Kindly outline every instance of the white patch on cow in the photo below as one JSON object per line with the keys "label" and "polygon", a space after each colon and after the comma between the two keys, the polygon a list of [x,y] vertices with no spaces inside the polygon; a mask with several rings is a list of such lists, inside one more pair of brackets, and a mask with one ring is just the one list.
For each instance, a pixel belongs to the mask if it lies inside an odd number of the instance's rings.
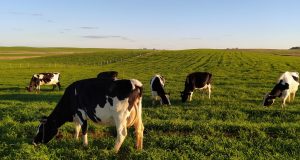
{"label": "white patch on cow", "polygon": [[[53,77],[52,77],[50,82],[46,83],[44,81],[40,81],[40,85],[56,85],[59,81],[59,77],[60,73],[53,73]],[[41,74],[39,77],[39,79],[41,79],[45,76]]]}
{"label": "white patch on cow", "polygon": [[[207,84],[201,88],[194,88],[197,90],[201,90],[199,91],[203,90],[207,90],[209,98],[210,100],[211,92],[211,84]],[[193,97],[192,96],[193,92],[192,91],[190,97]],[[191,99],[193,98],[191,98],[189,98]]]}
{"label": "white patch on cow", "polygon": [[[76,110],[79,111],[81,113],[83,120],[87,120],[87,116],[85,111],[81,109]],[[81,126],[83,123],[83,122],[79,116],[77,115],[79,114],[75,114],[74,120],[75,119]]]}
{"label": "white patch on cow", "polygon": [[109,125],[114,125],[111,109],[109,109],[113,107],[108,103],[107,102],[103,108],[99,106],[99,103],[95,109],[96,113],[96,117],[97,117],[102,120],[101,121],[100,123],[108,124]]}
{"label": "white patch on cow", "polygon": [[39,129],[42,124],[38,124],[40,125],[37,127],[36,135],[39,133]]}
{"label": "white patch on cow", "polygon": [[39,75],[38,74],[34,74],[33,77],[38,78],[39,78]]}
{"label": "white patch on cow", "polygon": [[280,98],[282,99],[282,105],[280,106],[284,107],[287,99],[289,101],[294,100],[296,92],[297,92],[299,84],[299,82],[295,81],[292,76],[300,78],[299,77],[299,73],[297,72],[289,72],[287,71],[284,73],[278,78],[277,82],[278,84],[281,80],[282,81],[281,84],[283,84],[283,85],[287,83],[289,84],[289,89],[282,91],[282,94]]}
{"label": "white patch on cow", "polygon": [[292,76],[300,78],[299,77],[299,73],[297,72],[290,72]]}
{"label": "white patch on cow", "polygon": [[96,117],[97,117],[102,120],[101,121],[100,123],[106,124],[109,125],[115,125],[114,118],[112,117],[118,116],[125,117],[125,120],[130,114],[130,112],[128,110],[129,103],[128,102],[128,98],[123,99],[125,100],[120,101],[117,97],[114,97],[112,98],[113,102],[113,106],[111,106],[109,102],[106,103],[103,108],[98,105],[97,105],[95,109],[96,113]]}
{"label": "white patch on cow", "polygon": [[84,146],[87,146],[88,145],[88,141],[87,134],[83,135],[83,142]]}
{"label": "white patch on cow", "polygon": [[209,85],[205,84],[206,85],[201,88],[196,88],[194,89],[200,90],[207,89]]}
{"label": "white patch on cow", "polygon": [[157,74],[155,75],[154,76],[151,80],[150,85],[151,86],[152,86],[154,81],[156,77],[159,78],[160,82],[160,83],[164,88],[165,83],[165,79],[159,75]]}
{"label": "white patch on cow", "polygon": [[136,89],[135,88],[135,86],[141,87],[144,85],[138,80],[134,79],[130,79],[130,80],[132,84],[132,90]]}

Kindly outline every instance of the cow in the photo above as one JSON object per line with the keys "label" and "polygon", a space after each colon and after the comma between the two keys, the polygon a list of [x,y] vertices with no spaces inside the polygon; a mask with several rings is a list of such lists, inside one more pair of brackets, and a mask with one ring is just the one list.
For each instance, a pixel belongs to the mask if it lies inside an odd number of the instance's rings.
{"label": "cow", "polygon": [[280,98],[282,101],[281,106],[282,108],[285,107],[287,99],[289,103],[292,100],[294,100],[296,92],[297,92],[299,84],[299,73],[297,72],[291,72],[287,71],[281,75],[278,79],[276,84],[272,90],[264,96],[263,102],[263,106],[271,106],[275,101],[276,97]]}
{"label": "cow", "polygon": [[169,97],[170,94],[169,93],[167,94],[164,89],[165,81],[164,77],[160,75],[157,74],[153,76],[150,82],[150,87],[152,95],[152,105],[155,105],[155,100],[156,102],[159,98],[160,100],[160,104],[162,104],[171,105]]}
{"label": "cow", "polygon": [[58,86],[59,91],[61,87],[60,80],[60,73],[37,73],[39,74],[34,74],[31,79],[28,87],[25,88],[30,92],[32,92],[34,89],[37,92],[41,91],[40,90],[40,86],[43,85],[51,85],[53,86],[53,90]]}
{"label": "cow", "polygon": [[117,80],[118,72],[116,71],[106,71],[104,72],[100,72],[97,76],[97,78],[104,79],[108,79]]}
{"label": "cow", "polygon": [[186,102],[188,98],[190,102],[192,100],[192,96],[195,89],[204,90],[205,88],[208,92],[208,96],[210,100],[211,90],[211,86],[212,74],[207,72],[195,72],[188,74],[186,78],[184,91],[181,92],[181,94],[182,102]]}
{"label": "cow", "polygon": [[33,140],[33,144],[35,145],[48,143],[57,133],[59,128],[66,122],[75,122],[75,138],[78,139],[80,129],[82,129],[83,145],[88,145],[87,134],[87,120],[89,119],[94,122],[100,124],[115,125],[117,133],[117,137],[114,148],[117,153],[127,135],[127,127],[134,126],[136,137],[136,148],[141,150],[143,146],[143,136],[144,126],[142,122],[142,96],[143,86],[141,82],[135,79],[127,80],[118,80],[114,81],[95,78],[88,79],[77,81],[67,87],[62,97],[51,114],[47,117],[42,118],[40,125],[39,125],[37,133]]}

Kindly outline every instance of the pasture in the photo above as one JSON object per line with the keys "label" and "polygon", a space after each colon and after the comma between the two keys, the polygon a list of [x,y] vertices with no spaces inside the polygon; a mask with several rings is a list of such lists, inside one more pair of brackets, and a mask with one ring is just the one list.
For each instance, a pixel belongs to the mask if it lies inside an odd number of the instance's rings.
{"label": "pasture", "polygon": [[[300,52],[288,50],[214,50],[208,49],[169,51],[163,50],[90,49],[74,48],[28,48],[24,47],[12,48],[1,47],[0,53],[0,159],[300,159],[300,96],[298,91],[295,101],[287,104],[286,109],[281,109],[278,98],[271,107],[265,108],[261,105],[263,96],[272,89],[279,75],[285,71],[300,71]],[[83,147],[81,139],[77,141],[73,138],[74,130],[72,123],[68,123],[59,129],[62,138],[53,139],[49,144],[35,147],[31,144],[41,117],[50,113],[57,103],[67,86],[77,80],[95,77],[100,71],[115,70],[119,72],[119,78],[136,78],[144,84],[143,110],[143,121],[145,126],[144,139],[144,149],[138,153],[134,148],[134,138],[133,129],[129,129],[129,134],[117,155],[112,151],[115,140],[115,128],[96,125],[90,122],[88,127],[89,147]],[[194,92],[193,102],[181,103],[179,93],[184,87],[184,81],[187,74],[194,71],[207,71],[213,74],[211,99],[209,100],[206,93]],[[42,86],[40,94],[31,93],[24,91],[33,73],[41,72],[61,72],[62,91],[51,91],[52,87]],[[157,73],[162,74],[166,79],[165,89],[171,93],[171,106],[151,106],[149,82],[152,76]]]}

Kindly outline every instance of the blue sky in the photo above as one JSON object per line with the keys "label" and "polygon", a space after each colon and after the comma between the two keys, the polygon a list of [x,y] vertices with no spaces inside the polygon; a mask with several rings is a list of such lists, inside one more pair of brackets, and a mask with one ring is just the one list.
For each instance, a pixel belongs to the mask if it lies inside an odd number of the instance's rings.
{"label": "blue sky", "polygon": [[2,0],[0,3],[0,46],[23,46],[46,47],[85,47],[108,48],[146,48],[169,49],[210,48],[263,48],[286,49],[295,46],[300,46],[300,0],[294,0],[183,0],[72,0]]}

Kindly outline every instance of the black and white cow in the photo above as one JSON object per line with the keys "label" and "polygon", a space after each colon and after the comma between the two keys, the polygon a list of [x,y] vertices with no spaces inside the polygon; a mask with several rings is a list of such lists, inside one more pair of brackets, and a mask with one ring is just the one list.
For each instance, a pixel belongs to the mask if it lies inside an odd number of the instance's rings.
{"label": "black and white cow", "polygon": [[89,119],[96,123],[103,124],[116,125],[117,135],[116,143],[114,148],[117,153],[127,135],[127,127],[134,126],[136,135],[136,149],[142,149],[143,145],[143,133],[144,127],[142,121],[142,92],[143,88],[141,82],[135,79],[127,80],[118,80],[114,81],[95,78],[92,79],[86,79],[75,82],[66,88],[65,92],[55,108],[49,116],[42,119],[41,123],[38,128],[37,135],[34,137],[33,144],[36,145],[40,143],[48,143],[57,133],[59,128],[66,122],[71,121],[75,122],[75,129],[76,133],[74,137],[78,138],[80,129],[82,128],[82,132],[84,145],[88,145],[87,134],[87,120]]}
{"label": "black and white cow", "polygon": [[163,76],[157,74],[153,76],[150,82],[150,86],[152,95],[152,104],[154,105],[156,100],[160,99],[160,103],[162,104],[171,105],[169,98],[169,96],[170,94],[165,93],[164,87],[165,83],[165,80]]}
{"label": "black and white cow", "polygon": [[281,105],[282,109],[285,105],[287,99],[290,103],[291,100],[294,100],[296,92],[297,92],[299,84],[299,73],[297,72],[290,72],[286,71],[288,72],[283,73],[279,78],[276,85],[275,86],[271,91],[271,92],[266,94],[263,101],[263,105],[265,106],[269,106],[273,104],[275,100],[276,97],[278,97],[282,99],[282,103]]}
{"label": "black and white cow", "polygon": [[107,71],[103,72],[100,72],[97,76],[97,78],[104,79],[108,79],[117,80],[118,74],[118,72],[116,71]]}
{"label": "black and white cow", "polygon": [[189,101],[193,100],[192,99],[192,96],[195,89],[197,89],[201,90],[206,89],[208,90],[208,95],[210,100],[211,90],[211,86],[212,74],[207,72],[196,72],[189,74],[186,78],[184,91],[181,92],[181,94],[182,102],[186,102],[186,101],[189,97]]}
{"label": "black and white cow", "polygon": [[31,79],[28,87],[25,88],[30,92],[33,92],[31,91],[36,90],[36,92],[39,92],[40,90],[40,86],[43,85],[52,85],[54,90],[57,85],[59,90],[61,86],[60,83],[60,73],[40,73],[38,74],[34,74]]}

